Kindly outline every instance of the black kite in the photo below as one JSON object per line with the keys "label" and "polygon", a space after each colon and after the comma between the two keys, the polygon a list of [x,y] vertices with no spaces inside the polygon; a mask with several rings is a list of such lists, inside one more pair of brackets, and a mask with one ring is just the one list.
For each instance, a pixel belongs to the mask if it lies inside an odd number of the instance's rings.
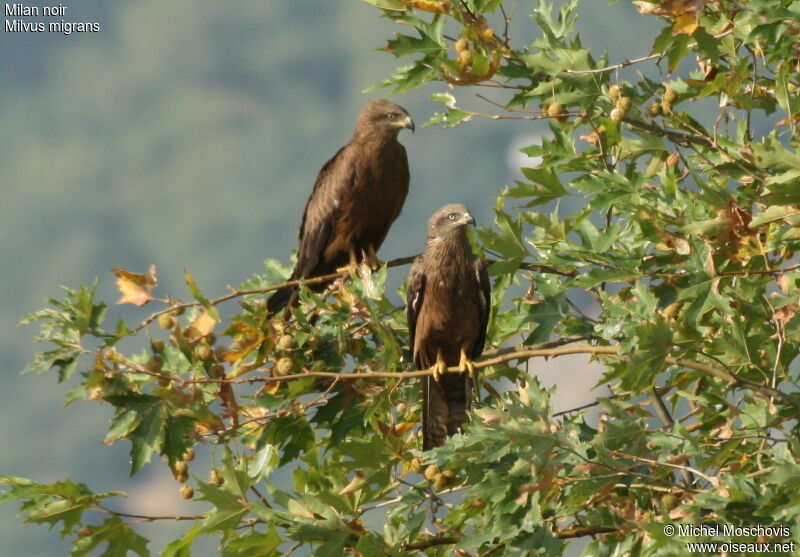
{"label": "black kite", "polygon": [[[397,140],[399,130],[406,128],[414,130],[414,123],[404,108],[386,100],[380,99],[368,104],[359,115],[354,135],[348,144],[340,149],[321,169],[306,207],[300,229],[297,264],[291,276],[291,280],[329,274],[348,265],[352,273],[360,262],[366,260],[373,266],[377,260],[375,254],[383,242],[392,224],[399,215],[408,192],[410,176],[405,148]],[[297,303],[297,287],[286,287],[275,292],[268,302],[268,310],[273,313],[285,308],[287,317],[290,308]],[[313,287],[320,291],[324,284]]]}
{"label": "black kite", "polygon": [[[439,209],[429,221],[428,236],[424,253],[415,259],[409,274],[407,296],[407,314],[411,349],[415,365],[420,369],[432,368],[433,376],[423,377],[423,449],[427,450],[443,444],[446,437],[457,432],[467,419],[469,393],[474,372],[473,360],[479,357],[483,350],[490,309],[490,285],[485,263],[473,254],[466,233],[466,225],[475,223],[473,217],[462,204],[450,204]],[[459,365],[462,374],[444,373],[445,368]]]}

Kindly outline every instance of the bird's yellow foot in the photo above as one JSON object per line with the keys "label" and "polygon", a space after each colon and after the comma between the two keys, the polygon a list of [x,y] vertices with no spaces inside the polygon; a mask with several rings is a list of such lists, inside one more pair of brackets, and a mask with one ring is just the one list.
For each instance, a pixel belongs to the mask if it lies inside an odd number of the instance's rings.
{"label": "bird's yellow foot", "polygon": [[459,363],[458,368],[460,372],[469,372],[470,377],[474,379],[476,369],[474,364],[466,355],[465,351],[462,349],[460,353],[460,359]]}
{"label": "bird's yellow foot", "polygon": [[378,258],[374,248],[370,245],[364,254],[364,262],[371,270],[375,271],[381,268],[385,263]]}
{"label": "bird's yellow foot", "polygon": [[437,357],[436,361],[430,369],[433,377],[436,382],[439,382],[442,374],[446,372],[448,366],[447,365],[442,356],[441,351],[437,351]]}
{"label": "bird's yellow foot", "polygon": [[351,249],[349,252],[349,260],[347,265],[337,268],[336,271],[338,273],[346,273],[351,276],[357,276],[359,267],[357,259],[355,253],[355,251]]}

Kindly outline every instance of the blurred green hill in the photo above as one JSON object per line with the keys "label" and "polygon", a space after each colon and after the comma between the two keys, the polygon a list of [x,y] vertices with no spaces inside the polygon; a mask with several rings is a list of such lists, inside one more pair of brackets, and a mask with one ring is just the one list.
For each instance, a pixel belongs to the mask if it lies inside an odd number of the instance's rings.
{"label": "blurred green hill", "polygon": [[[116,266],[144,273],[151,262],[159,266],[160,293],[183,296],[182,269],[189,268],[205,292],[217,295],[262,269],[264,257],[289,260],[304,204],[319,168],[350,136],[358,109],[380,93],[361,94],[362,89],[387,77],[396,65],[390,54],[374,52],[396,29],[359,1],[327,3],[310,0],[283,2],[199,3],[188,0],[108,2],[94,0],[69,5],[68,20],[100,22],[100,33],[63,35],[2,33],[0,42],[0,164],[3,201],[0,205],[0,342],[2,385],[0,389],[0,473],[53,481],[69,475],[99,490],[128,489],[154,479],[146,474],[126,483],[128,446],[100,446],[106,426],[96,406],[78,403],[63,410],[63,389],[50,377],[19,376],[34,351],[34,328],[15,325],[27,313],[41,308],[46,297],[60,297],[59,285],[75,286],[101,278],[100,296],[112,303],[117,297],[109,269]],[[420,127],[437,108],[420,91],[395,99],[415,117],[418,133],[401,135],[412,165],[412,189],[405,209],[380,253],[384,260],[420,251],[428,217],[440,205],[458,200],[470,206],[482,225],[490,225],[497,191],[514,178],[507,161],[520,137],[546,133],[546,126],[511,120],[503,127],[476,121],[452,131]],[[587,1],[582,26],[585,44],[610,47],[614,61],[649,52],[649,45],[620,31],[644,25],[632,8]],[[13,505],[0,505],[0,555],[64,555],[68,546],[53,532],[18,523]],[[152,490],[153,496],[177,499],[175,485],[167,480],[168,493]],[[531,11],[533,2],[518,2],[519,13]],[[130,318],[147,315],[146,309],[125,313]],[[109,324],[121,310],[112,306]],[[471,91],[454,93],[473,100]],[[523,16],[518,33],[525,33]]]}

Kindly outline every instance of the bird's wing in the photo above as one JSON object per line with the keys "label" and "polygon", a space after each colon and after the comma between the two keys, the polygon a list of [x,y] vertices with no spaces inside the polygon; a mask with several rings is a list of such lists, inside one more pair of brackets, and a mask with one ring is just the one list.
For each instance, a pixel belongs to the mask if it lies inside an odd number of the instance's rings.
{"label": "bird's wing", "polygon": [[479,336],[474,345],[471,358],[475,359],[479,357],[483,350],[485,342],[488,323],[491,311],[491,287],[486,263],[481,259],[477,257],[473,261],[473,266],[479,289],[480,311],[480,319]]}
{"label": "bird's wing", "polygon": [[407,285],[407,292],[406,311],[409,330],[409,343],[411,352],[416,364],[419,365],[417,361],[415,350],[415,344],[416,326],[419,313],[423,303],[426,280],[424,270],[423,256],[418,256],[413,263],[410,272]]}
{"label": "bird's wing", "polygon": [[340,198],[354,179],[354,170],[347,157],[348,146],[343,147],[324,165],[320,171],[311,194],[306,205],[300,229],[298,257],[294,278],[307,277],[319,263],[323,252],[331,240],[332,233],[342,202]]}

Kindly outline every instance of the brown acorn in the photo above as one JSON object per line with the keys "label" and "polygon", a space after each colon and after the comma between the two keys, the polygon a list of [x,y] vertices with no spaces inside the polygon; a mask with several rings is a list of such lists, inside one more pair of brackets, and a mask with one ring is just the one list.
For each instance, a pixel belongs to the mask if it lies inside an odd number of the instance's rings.
{"label": "brown acorn", "polygon": [[182,306],[175,306],[170,313],[172,314],[170,315],[177,316],[175,317],[182,315],[186,309]]}
{"label": "brown acorn", "polygon": [[205,344],[200,344],[195,347],[195,356],[201,361],[208,361],[212,359],[214,355],[214,351],[209,345]]}
{"label": "brown acorn", "polygon": [[439,473],[439,469],[437,465],[431,464],[425,468],[424,473],[424,477],[429,480],[433,480]]}
{"label": "brown acorn", "polygon": [[228,349],[223,346],[219,346],[214,349],[215,355],[215,359],[219,361],[220,361],[224,360],[227,353],[228,353]]}
{"label": "brown acorn", "polygon": [[151,348],[154,353],[159,353],[163,352],[165,348],[165,344],[163,340],[159,339],[152,339],[151,342]]}
{"label": "brown acorn", "polygon": [[620,96],[616,103],[616,108],[618,108],[624,112],[628,111],[632,105],[632,98],[625,96]]}
{"label": "brown acorn", "polygon": [[459,52],[458,57],[459,55],[459,66],[463,69],[471,65],[473,61],[472,53],[468,49],[463,51]]}
{"label": "brown acorn", "polygon": [[169,314],[165,314],[160,315],[158,319],[159,326],[166,330],[170,330],[174,328],[177,323],[176,319]]}
{"label": "brown acorn", "polygon": [[209,479],[208,483],[213,486],[219,487],[224,484],[224,479],[221,475],[217,469],[212,469],[210,472]]}
{"label": "brown acorn", "polygon": [[188,466],[187,462],[183,460],[179,460],[174,463],[174,470],[176,475],[188,474]]}
{"label": "brown acorn", "polygon": [[187,500],[192,498],[194,494],[194,489],[189,485],[182,485],[179,490],[179,494],[181,498]]}
{"label": "brown acorn", "polygon": [[469,42],[465,39],[461,38],[455,42],[455,50],[458,54],[464,51],[467,51],[469,47]]}
{"label": "brown acorn", "polygon": [[648,107],[648,112],[651,117],[655,117],[661,114],[661,106],[659,103],[653,102],[655,103],[651,103]]}
{"label": "brown acorn", "polygon": [[410,471],[414,473],[422,473],[423,471],[422,463],[420,458],[419,457],[415,457],[411,460],[410,467]]}
{"label": "brown acorn", "polygon": [[673,111],[672,108],[672,104],[665,101],[663,101],[660,106],[661,110],[661,113],[666,116],[672,115]]}
{"label": "brown acorn", "polygon": [[279,359],[273,369],[273,374],[277,376],[285,376],[291,374],[295,365],[290,357],[284,357]]}
{"label": "brown acorn", "polygon": [[551,104],[547,108],[547,115],[553,118],[561,124],[567,120],[566,116],[566,112],[563,105],[556,102]]}
{"label": "brown acorn", "polygon": [[214,363],[216,364],[212,364],[209,370],[210,376],[214,378],[222,378],[225,374],[225,370],[223,365],[219,363]]}
{"label": "brown acorn", "polygon": [[163,366],[164,361],[162,357],[156,354],[149,358],[145,366],[146,369],[151,372],[156,373],[160,372]]}
{"label": "brown acorn", "polygon": [[614,108],[610,113],[610,119],[615,122],[618,123],[622,121],[624,117],[624,112],[618,108]]}
{"label": "brown acorn", "polygon": [[663,101],[668,103],[673,104],[677,98],[678,94],[674,89],[670,88],[665,88],[663,96]]}
{"label": "brown acorn", "polygon": [[195,450],[191,447],[190,447],[186,449],[187,450],[183,453],[182,458],[183,460],[188,462],[193,461],[196,455]]}
{"label": "brown acorn", "polygon": [[609,86],[608,92],[608,96],[611,100],[615,101],[620,97],[621,89],[620,85],[616,84]]}
{"label": "brown acorn", "polygon": [[292,350],[295,346],[295,342],[294,338],[290,335],[285,334],[278,339],[277,346],[278,350],[287,351]]}

